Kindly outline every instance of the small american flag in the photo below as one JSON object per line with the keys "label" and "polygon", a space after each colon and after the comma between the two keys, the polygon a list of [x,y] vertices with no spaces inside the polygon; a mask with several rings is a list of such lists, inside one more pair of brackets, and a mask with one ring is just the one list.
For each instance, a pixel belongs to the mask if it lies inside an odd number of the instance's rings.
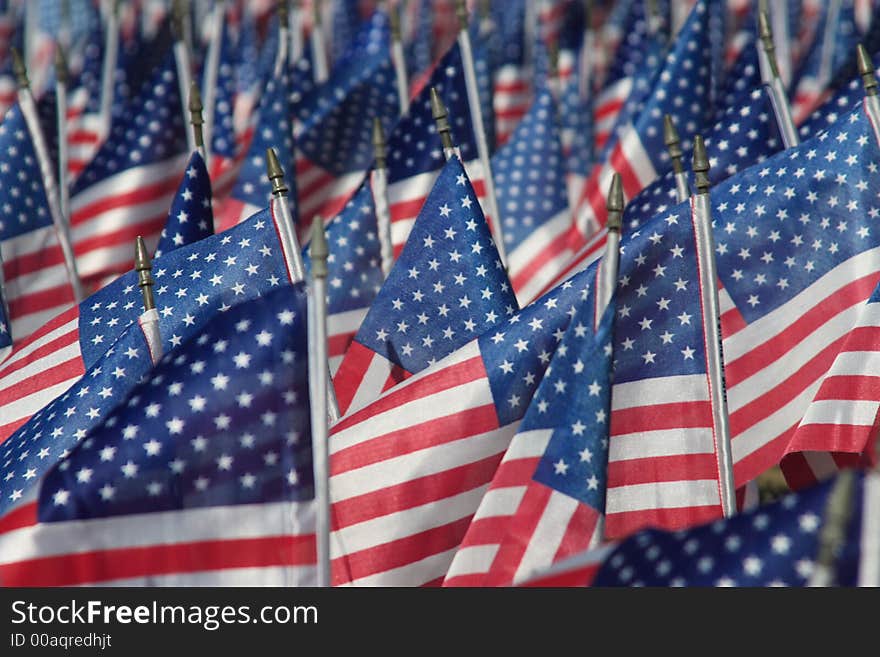
{"label": "small american flag", "polygon": [[263,298],[240,304],[166,355],[142,383],[115,410],[57,461],[36,485],[36,500],[15,510],[17,524],[8,523],[11,513],[0,518],[5,530],[0,536],[0,579],[5,585],[140,584],[192,585],[249,583],[303,585],[315,584],[315,539],[309,415],[305,289],[285,286]]}
{"label": "small american flag", "polygon": [[168,51],[162,65],[155,69],[153,76],[128,104],[126,113],[113,117],[110,133],[94,158],[74,183],[71,193],[71,230],[80,276],[87,286],[96,284],[103,278],[126,271],[133,266],[133,239],[141,234],[150,246],[157,241],[186,163],[186,143],[177,76],[172,52]]}
{"label": "small american flag", "polygon": [[155,252],[156,258],[181,246],[192,243],[214,234],[213,230],[212,193],[210,180],[204,161],[198,152],[194,152],[191,157],[171,206]]}
{"label": "small american flag", "polygon": [[391,389],[363,409],[351,413],[332,426],[330,443],[333,531],[331,542],[334,583],[361,585],[409,585],[440,584],[555,351],[579,305],[595,281],[595,268],[576,276],[432,366]]}
{"label": "small american flag", "polygon": [[407,377],[428,367],[513,314],[518,306],[470,182],[458,157],[453,157],[447,162],[416,221],[406,245],[366,315],[334,378],[339,410],[344,414],[362,407],[377,398],[380,393]]}
{"label": "small american flag", "polygon": [[602,540],[601,520],[604,516],[610,407],[613,305],[606,310],[598,329],[594,334],[595,294],[581,302],[541,381],[518,430],[504,456],[464,538],[444,582],[444,586],[501,586],[521,582],[534,572]]}

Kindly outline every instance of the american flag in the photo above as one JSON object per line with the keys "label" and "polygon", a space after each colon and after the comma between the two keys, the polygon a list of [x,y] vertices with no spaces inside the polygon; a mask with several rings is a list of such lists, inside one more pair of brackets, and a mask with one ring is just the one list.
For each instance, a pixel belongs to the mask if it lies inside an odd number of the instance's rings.
{"label": "american flag", "polygon": [[229,196],[224,199],[216,213],[216,230],[223,231],[245,220],[260,208],[265,207],[271,197],[272,183],[267,177],[266,152],[269,147],[273,148],[285,173],[285,182],[290,191],[288,195],[293,215],[297,219],[296,192],[298,180],[294,173],[294,149],[290,113],[289,75],[285,71],[279,79],[270,79],[261,97],[257,111],[258,118],[250,145],[239,169],[235,184]]}
{"label": "american flag", "polygon": [[503,233],[508,255],[507,270],[520,302],[530,302],[563,264],[558,258],[546,262],[533,260],[535,254],[543,252],[546,247],[566,234],[572,225],[567,196],[565,160],[562,146],[558,107],[550,90],[546,87],[538,93],[532,106],[507,143],[491,158],[499,209],[503,217]]}
{"label": "american flag", "polygon": [[[288,280],[288,267],[270,210],[263,210],[248,221],[228,231],[176,249],[153,262],[153,275],[156,282],[155,293],[161,332],[167,350],[179,344],[215,312],[234,303],[258,296]],[[133,320],[142,301],[134,271],[117,279],[76,306],[49,320],[28,338],[17,345],[0,367],[0,442],[7,437],[37,411],[66,390],[84,374]]]}
{"label": "american flag", "polygon": [[407,585],[440,584],[551,359],[579,303],[587,296],[596,276],[594,268],[580,274],[433,365],[391,389],[373,403],[340,419],[330,430],[333,576],[335,584],[374,585]]}
{"label": "american flag", "polygon": [[304,225],[311,225],[312,216],[319,214],[326,218],[335,216],[358,187],[373,160],[372,127],[374,118],[380,119],[387,135],[391,130],[400,110],[395,75],[390,53],[390,29],[387,14],[377,10],[362,27],[343,58],[335,64],[327,81],[310,92],[296,110],[298,120],[295,126],[297,153],[297,172],[300,212]]}
{"label": "american flag", "polygon": [[186,142],[177,77],[172,52],[168,51],[162,63],[137,95],[128,103],[126,112],[113,117],[110,133],[95,157],[75,182],[71,190],[71,230],[80,276],[87,286],[96,284],[103,279],[130,269],[133,263],[132,242],[137,235],[142,235],[150,246],[156,243],[186,163]]}
{"label": "american flag", "polygon": [[93,25],[90,36],[83,45],[83,66],[71,82],[68,94],[67,123],[68,157],[68,172],[70,179],[74,179],[83,171],[97,151],[103,138],[104,125],[100,115],[104,50],[104,32],[100,21],[96,21]]}
{"label": "american flag", "polygon": [[13,337],[18,341],[25,339],[48,320],[74,303],[74,295],[54,225],[50,213],[42,176],[33,143],[20,107],[16,101],[0,124],[0,150],[4,158],[0,162],[0,249],[6,298]]}
{"label": "american flag", "polygon": [[598,331],[594,333],[596,299],[594,294],[581,302],[535,393],[523,419],[492,480],[444,580],[444,586],[501,586],[521,582],[535,571],[601,542],[605,500],[610,406],[613,305],[604,311]]}
{"label": "american flag", "polygon": [[387,139],[388,169],[388,194],[392,240],[395,255],[399,255],[406,241],[415,220],[445,163],[431,111],[430,89],[435,88],[448,111],[454,144],[473,185],[484,214],[486,214],[485,189],[482,167],[477,155],[476,140],[470,120],[470,113],[460,51],[457,42],[446,53],[434,69],[425,87],[411,102],[408,113],[399,120]]}
{"label": "american flag", "polygon": [[827,94],[829,86],[837,70],[847,61],[860,39],[860,35],[856,27],[853,0],[834,0],[827,3],[816,31],[814,40],[799,68],[791,87],[793,121],[797,124],[802,123],[819,105]]}
{"label": "american flag", "polygon": [[762,84],[759,61],[759,50],[762,46],[758,39],[756,17],[754,12],[750,10],[736,34],[731,38],[730,43],[735,51],[728,50],[727,55],[730,59],[720,91],[719,108],[729,108],[740,104],[756,89],[760,88]]}
{"label": "american flag", "polygon": [[210,180],[204,161],[198,152],[193,152],[174,198],[164,227],[161,233],[154,257],[158,257],[181,246],[195,242],[214,234],[213,230],[212,193]]}
{"label": "american flag", "polygon": [[526,3],[521,0],[516,2],[505,3],[504,12],[510,17],[499,25],[504,48],[493,63],[493,75],[494,79],[492,108],[495,119],[496,144],[500,147],[507,143],[512,136],[515,128],[526,114],[532,102],[533,94],[531,75],[535,61],[528,61],[528,53],[535,50],[526,46],[528,35],[525,25],[526,17]]}
{"label": "american flag", "polygon": [[[328,352],[331,376],[335,374],[383,282],[384,276],[381,266],[381,252],[373,193],[369,181],[365,181],[339,214],[326,227],[326,237],[329,245],[327,310]],[[303,257],[306,268],[310,268],[309,249],[303,248]]]}
{"label": "american flag", "polygon": [[378,397],[381,393],[407,377],[428,367],[487,330],[500,324],[519,307],[491,237],[488,227],[463,167],[457,157],[452,157],[442,171],[417,218],[407,243],[369,309],[334,378],[339,410],[344,414],[361,408]]}
{"label": "american flag", "polygon": [[839,351],[786,447],[781,466],[789,486],[796,490],[826,479],[840,468],[873,463],[876,459],[876,433],[880,397],[874,391],[877,381],[876,370],[872,367],[878,360],[880,329],[880,289],[879,286],[860,310],[857,321],[846,337]]}
{"label": "american flag", "polygon": [[878,148],[874,129],[860,104],[823,133],[746,170],[715,187],[712,200],[716,231],[718,270],[721,281],[722,324],[735,474],[739,486],[777,463],[858,317],[859,310],[872,293],[880,275],[876,254],[879,235],[871,221],[879,213],[872,190],[878,187]]}
{"label": "american flag", "polygon": [[[74,445],[38,481],[35,500],[0,518],[0,580],[7,585],[63,585],[103,583],[152,585],[315,584],[315,538],[308,393],[305,289],[285,286],[263,298],[240,304],[166,355],[144,381],[100,424]],[[52,444],[48,435],[41,442]]]}

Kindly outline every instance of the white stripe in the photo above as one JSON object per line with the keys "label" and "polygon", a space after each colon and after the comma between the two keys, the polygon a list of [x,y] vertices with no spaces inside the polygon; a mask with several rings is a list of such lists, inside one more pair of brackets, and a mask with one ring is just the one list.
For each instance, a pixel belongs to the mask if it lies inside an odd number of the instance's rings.
{"label": "white stripe", "polygon": [[99,550],[166,545],[200,541],[241,539],[280,535],[300,535],[314,532],[314,514],[310,504],[277,503],[223,506],[127,515],[96,519],[45,523],[13,530],[0,536],[0,564],[9,564],[29,559]]}
{"label": "white stripe", "polygon": [[215,586],[230,587],[282,586],[317,587],[317,567],[309,565],[284,567],[274,566],[247,568],[240,568],[201,572],[160,575],[152,575],[148,577],[125,579],[118,579],[100,582],[99,586],[126,587],[136,586],[187,587]]}
{"label": "white stripe", "polygon": [[607,491],[606,506],[608,515],[627,512],[671,508],[684,508],[697,506],[720,505],[718,482],[714,480],[693,480],[689,481],[657,482],[616,487],[609,487]]}
{"label": "white stripe", "polygon": [[880,402],[876,401],[841,400],[831,399],[829,400],[814,400],[810,405],[800,424],[802,426],[813,424],[828,424],[862,426],[872,426],[876,417],[877,409]]}
{"label": "white stripe", "polygon": [[[631,126],[623,135],[620,145],[631,170],[635,173],[642,189],[657,178],[657,173],[636,129]],[[599,189],[606,190],[610,184],[610,175],[601,188]]]}
{"label": "white stripe", "polygon": [[351,585],[358,586],[413,586],[423,584],[438,579],[446,573],[449,565],[455,553],[455,548],[425,558],[417,562],[393,569],[371,576],[355,580]]}
{"label": "white stripe", "polygon": [[369,364],[358,384],[355,394],[352,398],[346,414],[354,413],[377,399],[380,395],[393,369],[393,363],[382,355],[376,353],[372,353]]}
{"label": "white stripe", "polygon": [[858,582],[858,586],[865,587],[880,587],[880,472],[869,472],[864,476],[863,491],[863,504]]}
{"label": "white stripe", "polygon": [[53,351],[42,358],[29,363],[25,366],[0,378],[0,400],[2,395],[13,389],[19,384],[32,378],[40,377],[48,370],[66,361],[76,359],[82,355],[78,340],[75,336],[72,343]]}
{"label": "white stripe", "polygon": [[4,362],[2,368],[0,368],[0,385],[6,380],[3,373],[10,364],[17,362],[29,356],[35,351],[56,339],[62,335],[78,329],[78,324],[79,316],[77,315],[67,322],[50,331],[28,344],[20,346],[9,360]]}
{"label": "white stripe", "polygon": [[830,479],[838,473],[839,469],[831,454],[827,452],[806,451],[801,453],[816,480],[823,481]]}
{"label": "white stripe", "polygon": [[446,577],[447,581],[455,577],[473,574],[480,574],[488,572],[501,545],[496,543],[490,544],[469,546],[460,548],[455,555]]}
{"label": "white stripe", "polygon": [[[172,200],[176,194],[176,190],[169,190],[160,197],[149,199],[148,201],[130,205],[125,205],[112,208],[94,215],[87,221],[73,226],[72,231],[73,238],[76,244],[90,238],[99,237],[135,224],[166,216]],[[176,175],[172,174],[176,180]]]}
{"label": "white stripe", "polygon": [[711,428],[683,428],[667,430],[652,430],[629,434],[614,434],[609,446],[609,462],[618,462],[632,459],[657,458],[687,454],[715,454],[714,434]]}
{"label": "white stripe", "polygon": [[565,535],[572,516],[577,509],[580,502],[570,496],[553,491],[533,533],[529,540],[525,551],[513,577],[514,584],[524,581],[540,569],[550,565]]}
{"label": "white stripe", "polygon": [[327,319],[328,330],[329,336],[350,335],[355,334],[358,330],[370,307],[365,307],[329,315]]}
{"label": "white stripe", "polygon": [[520,432],[516,434],[505,454],[502,463],[520,459],[533,458],[537,458],[542,456],[553,434],[553,429],[537,429]]}
{"label": "white stripe", "polygon": [[594,564],[599,564],[603,563],[613,550],[617,548],[618,543],[609,543],[604,546],[586,551],[558,562],[545,570],[535,574],[531,579],[543,578],[581,569]]}
{"label": "white stripe", "polygon": [[73,215],[84,210],[92,203],[99,202],[126,192],[135,191],[144,186],[170,177],[170,171],[175,171],[174,175],[182,179],[188,154],[181,154],[157,163],[134,167],[118,173],[97,182],[81,191],[71,198],[71,211]]}
{"label": "white stripe", "polygon": [[[84,276],[93,276],[97,274],[108,275],[111,270],[127,270],[133,268],[133,250],[128,242],[116,245],[96,248],[79,254],[77,259],[79,272]],[[160,230],[149,234],[143,232],[142,236],[149,252],[153,252],[160,238]],[[119,275],[126,271],[116,271],[110,280],[114,280]]]}
{"label": "white stripe", "polygon": [[512,486],[500,488],[494,488],[487,491],[480,505],[473,518],[473,522],[487,518],[510,516],[516,512],[524,496],[527,489],[527,485],[520,486]]}
{"label": "white stripe", "polygon": [[706,378],[705,374],[696,374],[655,378],[645,381],[636,381],[624,383],[614,383],[612,391],[612,411],[670,403],[704,401],[709,401],[709,397]]}

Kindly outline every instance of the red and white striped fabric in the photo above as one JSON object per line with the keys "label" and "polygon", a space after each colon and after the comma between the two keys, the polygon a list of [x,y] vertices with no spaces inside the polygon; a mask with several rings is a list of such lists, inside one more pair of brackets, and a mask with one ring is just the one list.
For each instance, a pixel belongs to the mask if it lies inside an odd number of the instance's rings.
{"label": "red and white striped fabric", "polygon": [[17,100],[17,84],[12,76],[0,75],[0,117],[4,116],[9,109]]}
{"label": "red and white striped fabric", "polygon": [[617,546],[617,543],[609,543],[602,546],[571,557],[566,560],[558,562],[544,571],[535,575],[517,586],[524,587],[587,587],[591,585],[604,562]]}
{"label": "red and white striped fabric", "polygon": [[602,150],[610,137],[619,115],[632,89],[633,82],[631,77],[624,77],[612,83],[601,92],[596,99],[594,111],[594,131],[595,146],[597,153]]}
{"label": "red and white striped fabric", "polygon": [[296,157],[296,179],[299,215],[301,219],[300,225],[304,227],[311,226],[312,217],[320,215],[327,220],[337,215],[361,184],[366,171],[359,171],[337,176],[309,159],[297,148]]}
{"label": "red and white striped fabric", "polygon": [[69,107],[67,114],[68,163],[68,175],[71,182],[83,171],[95,155],[103,142],[105,130],[104,122],[98,114],[83,114],[78,107]]}
{"label": "red and white striped fabric", "polygon": [[496,145],[500,147],[507,143],[516,127],[528,111],[532,102],[533,92],[529,78],[529,71],[519,64],[504,64],[495,73],[493,87],[493,109],[495,117],[495,131]]}

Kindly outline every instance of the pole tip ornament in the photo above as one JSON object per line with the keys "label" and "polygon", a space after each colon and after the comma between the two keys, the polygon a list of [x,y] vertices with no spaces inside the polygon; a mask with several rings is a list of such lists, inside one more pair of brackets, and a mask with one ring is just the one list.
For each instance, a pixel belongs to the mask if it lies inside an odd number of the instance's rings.
{"label": "pole tip ornament", "polygon": [[197,82],[193,80],[190,86],[189,108],[190,114],[190,121],[194,129],[195,144],[197,148],[202,148],[204,145],[202,129],[204,122],[202,111],[203,107],[199,89]]}
{"label": "pole tip ornament", "polygon": [[138,277],[138,285],[141,289],[145,312],[156,308],[152,290],[154,283],[151,273],[152,263],[142,236],[136,237],[135,254],[135,267]]}
{"label": "pole tip ornament", "polygon": [[861,42],[857,47],[857,57],[859,74],[862,78],[866,95],[875,96],[878,94],[878,83],[874,71],[873,63],[867,50]]}
{"label": "pole tip ornament", "polygon": [[432,115],[436,123],[437,130],[441,138],[443,149],[453,149],[454,145],[451,134],[451,127],[448,118],[448,111],[435,87],[433,86],[430,91],[430,95]]}
{"label": "pole tip ornament", "polygon": [[775,53],[775,47],[769,15],[766,10],[760,10],[758,16],[758,27],[759,37],[762,44],[762,48],[766,55],[773,77],[779,77],[779,71]]}
{"label": "pole tip ornament", "polygon": [[392,41],[397,42],[402,41],[402,35],[400,13],[399,7],[396,5],[392,5],[388,7],[388,11]]}
{"label": "pole tip ornament", "polygon": [[184,30],[185,16],[187,11],[186,0],[173,0],[172,5],[171,17],[172,28],[174,39],[181,42],[184,38]]}
{"label": "pole tip ornament", "polygon": [[266,156],[267,176],[270,180],[272,184],[272,191],[273,195],[287,194],[289,190],[284,181],[284,173],[274,148],[269,147],[266,151]]}
{"label": "pole tip ornament", "polygon": [[385,169],[387,164],[386,157],[386,143],[384,130],[379,118],[375,117],[373,121],[372,136],[372,141],[374,152],[375,168],[380,169]]}
{"label": "pole tip ornament", "polygon": [[676,174],[684,172],[681,161],[683,154],[680,144],[680,138],[673,119],[671,115],[665,113],[664,118],[664,141],[674,169]]}
{"label": "pole tip ornament", "polygon": [[324,227],[324,219],[319,215],[315,215],[312,224],[312,233],[310,242],[309,251],[311,262],[311,270],[313,278],[326,278],[328,274],[327,261],[329,254],[329,250]]}
{"label": "pole tip ornament", "polygon": [[279,25],[285,28],[288,24],[289,17],[288,14],[288,0],[277,0],[277,12],[279,19]]}
{"label": "pole tip ornament", "polygon": [[66,85],[69,73],[67,62],[63,47],[60,43],[57,43],[55,50],[55,73],[57,81],[62,85]]}
{"label": "pole tip ornament", "polygon": [[456,4],[455,9],[459,24],[460,30],[463,31],[467,29],[468,25],[468,13],[466,0],[456,0]]}
{"label": "pole tip ornament", "polygon": [[606,202],[607,218],[606,226],[607,230],[612,230],[620,232],[622,225],[622,214],[625,207],[625,202],[622,184],[622,179],[620,174],[615,172],[612,177]]}
{"label": "pole tip ornament", "polygon": [[693,158],[693,170],[695,178],[695,182],[698,194],[708,193],[710,183],[708,174],[710,167],[704,141],[702,135],[696,135],[694,139]]}
{"label": "pole tip ornament", "polygon": [[313,21],[316,26],[321,26],[322,22],[322,4],[321,0],[313,0],[312,5]]}
{"label": "pole tip ornament", "polygon": [[21,88],[29,88],[29,81],[25,64],[20,52],[15,47],[11,47],[11,52],[13,60],[13,72],[16,78],[18,87]]}

